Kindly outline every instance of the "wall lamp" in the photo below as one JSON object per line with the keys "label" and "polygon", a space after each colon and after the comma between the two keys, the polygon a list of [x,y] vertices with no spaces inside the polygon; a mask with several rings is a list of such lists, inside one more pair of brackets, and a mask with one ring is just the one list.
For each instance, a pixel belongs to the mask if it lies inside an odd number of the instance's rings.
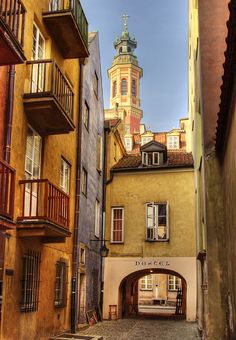
{"label": "wall lamp", "polygon": [[101,239],[103,240],[98,239],[96,240],[90,240],[90,242],[103,242],[105,243],[101,245],[100,252],[100,256],[103,257],[107,257],[109,252],[109,249],[106,247],[105,242],[109,240],[107,240]]}

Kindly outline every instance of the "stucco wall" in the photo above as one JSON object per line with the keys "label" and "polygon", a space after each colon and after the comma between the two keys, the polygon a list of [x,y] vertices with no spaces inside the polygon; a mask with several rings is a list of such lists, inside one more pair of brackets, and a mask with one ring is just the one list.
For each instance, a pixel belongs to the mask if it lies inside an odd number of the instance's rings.
{"label": "stucco wall", "polygon": [[[90,242],[91,239],[97,239],[94,234],[95,230],[95,208],[96,198],[100,203],[100,239],[102,236],[102,209],[103,173],[97,170],[97,149],[98,135],[103,136],[104,117],[103,102],[102,77],[100,61],[99,40],[98,33],[91,33],[95,34],[89,45],[89,50],[90,56],[83,70],[84,77],[83,86],[83,106],[82,113],[84,119],[85,100],[89,107],[89,125],[88,130],[85,126],[83,120],[82,127],[82,134],[81,157],[82,161],[81,166],[87,170],[88,176],[88,180],[87,197],[81,192],[80,199],[79,236],[79,241],[85,246],[86,256],[85,268],[84,272],[86,275],[86,309],[88,310],[94,307],[92,299],[93,293],[93,284],[92,275],[93,271],[97,271],[98,286],[96,287],[98,298],[100,294],[101,260],[99,251],[101,246],[101,242]],[[93,87],[93,82],[96,71],[98,78],[98,99],[95,94]]]}
{"label": "stucco wall", "polygon": [[[114,174],[113,180],[107,187],[106,222],[106,239],[110,240],[111,211],[111,207],[116,206],[124,206],[124,244],[109,244],[110,256],[128,255],[139,256],[195,256],[195,239],[194,216],[194,185],[193,170],[182,171],[178,171],[140,172],[134,173]],[[146,235],[146,202],[166,202],[169,201],[169,242],[149,242],[145,241]]]}
{"label": "stucco wall", "polygon": [[[19,238],[17,232],[14,230],[10,232],[11,236],[6,242],[5,267],[13,270],[13,277],[4,276],[3,309],[1,327],[1,333],[2,339],[39,339],[69,328],[70,324],[70,302],[68,294],[67,307],[58,309],[54,307],[56,261],[62,258],[66,258],[71,269],[72,237],[68,238],[64,244],[53,243],[49,244],[42,244],[39,238]],[[15,202],[14,220],[21,215],[22,203],[22,191],[18,181],[26,178],[24,173],[27,130],[27,119],[23,105],[23,94],[29,90],[29,69],[27,65],[16,65],[14,105],[12,131],[11,160],[10,165],[16,169]],[[42,12],[48,10],[48,0],[44,0],[37,3],[29,0],[25,0],[24,4],[27,10],[25,32],[25,45],[24,49],[27,60],[31,60],[32,56],[33,30],[33,20],[37,23],[46,40],[46,53],[45,58],[53,58],[70,81],[74,92],[74,123],[77,127],[78,119],[78,92],[79,70],[79,61],[75,59],[71,60],[63,60],[54,40],[53,42],[43,23]],[[75,178],[76,148],[76,130],[66,135],[56,135],[43,138],[41,178],[49,179],[55,186],[60,186],[60,164],[62,155],[71,165],[70,188],[70,230],[73,234],[74,224]],[[22,258],[28,249],[41,250],[40,280],[39,295],[39,306],[38,311],[29,313],[20,313],[22,269]],[[68,285],[71,280],[71,273],[69,268]]]}

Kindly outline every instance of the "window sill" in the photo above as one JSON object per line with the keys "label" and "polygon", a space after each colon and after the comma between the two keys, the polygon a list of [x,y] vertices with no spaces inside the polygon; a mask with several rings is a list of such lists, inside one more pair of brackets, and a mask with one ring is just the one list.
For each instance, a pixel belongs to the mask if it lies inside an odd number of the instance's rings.
{"label": "window sill", "polygon": [[111,244],[117,245],[115,244],[119,245],[123,245],[124,243],[124,241],[110,241],[110,245]]}
{"label": "window sill", "polygon": [[157,239],[153,240],[149,239],[145,239],[145,242],[152,242],[150,243],[155,242],[169,242],[169,239],[161,239],[155,240]]}

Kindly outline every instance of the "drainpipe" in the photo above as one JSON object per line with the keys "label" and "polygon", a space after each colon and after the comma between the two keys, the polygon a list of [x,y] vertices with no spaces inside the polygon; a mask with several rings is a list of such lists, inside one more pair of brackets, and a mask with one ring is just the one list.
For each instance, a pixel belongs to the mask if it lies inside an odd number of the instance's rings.
{"label": "drainpipe", "polygon": [[71,294],[71,333],[75,334],[77,329],[77,325],[78,319],[77,321],[78,301],[78,276],[79,254],[79,222],[80,200],[80,189],[81,173],[80,169],[81,165],[81,152],[82,130],[82,105],[83,83],[83,60],[80,59],[79,62],[80,67],[79,76],[79,98],[78,119],[77,130],[76,153],[76,180],[75,207],[74,228],[73,243],[72,266],[72,271]]}
{"label": "drainpipe", "polygon": [[[102,239],[105,240],[105,229],[106,211],[106,184],[107,158],[107,154],[106,150],[107,142],[107,138],[109,130],[110,129],[105,126],[104,127],[104,134],[103,153],[103,189],[102,208]],[[102,256],[101,255],[100,264],[100,279],[101,283],[100,290],[100,300],[101,312],[103,309],[103,302],[104,282],[104,272],[103,274],[104,260]],[[106,244],[103,240],[102,245]]]}
{"label": "drainpipe", "polygon": [[8,93],[7,100],[6,114],[5,137],[5,141],[4,156],[4,160],[8,163],[10,163],[11,146],[12,126],[13,111],[14,95],[15,74],[15,65],[11,65],[9,69]]}

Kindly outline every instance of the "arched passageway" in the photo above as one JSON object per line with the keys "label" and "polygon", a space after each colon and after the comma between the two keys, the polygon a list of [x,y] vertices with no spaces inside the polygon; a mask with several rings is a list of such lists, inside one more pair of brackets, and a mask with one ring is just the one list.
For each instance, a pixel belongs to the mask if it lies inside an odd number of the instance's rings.
{"label": "arched passageway", "polygon": [[[142,258],[138,257],[128,257],[124,258],[118,257],[108,257],[105,259],[104,274],[104,292],[103,315],[104,319],[110,319],[110,309],[113,308],[116,310],[116,317],[122,318],[122,301],[125,301],[122,297],[124,293],[127,295],[126,302],[131,291],[131,285],[134,292],[135,292],[135,282],[140,278],[146,275],[152,270],[156,273],[162,274],[163,273],[176,275],[181,278],[182,282],[184,282],[185,290],[185,301],[183,301],[183,306],[187,321],[196,321],[196,258],[192,257],[167,257],[163,258],[151,257]],[[134,303],[138,296],[133,295],[132,300],[133,298]],[[130,288],[124,288],[124,281]]]}
{"label": "arched passageway", "polygon": [[127,276],[121,281],[119,289],[119,304],[118,308],[119,312],[119,318],[126,317],[151,316],[169,316],[186,316],[187,290],[187,283],[183,276],[173,270],[150,268],[144,270],[140,270],[132,273]]}

